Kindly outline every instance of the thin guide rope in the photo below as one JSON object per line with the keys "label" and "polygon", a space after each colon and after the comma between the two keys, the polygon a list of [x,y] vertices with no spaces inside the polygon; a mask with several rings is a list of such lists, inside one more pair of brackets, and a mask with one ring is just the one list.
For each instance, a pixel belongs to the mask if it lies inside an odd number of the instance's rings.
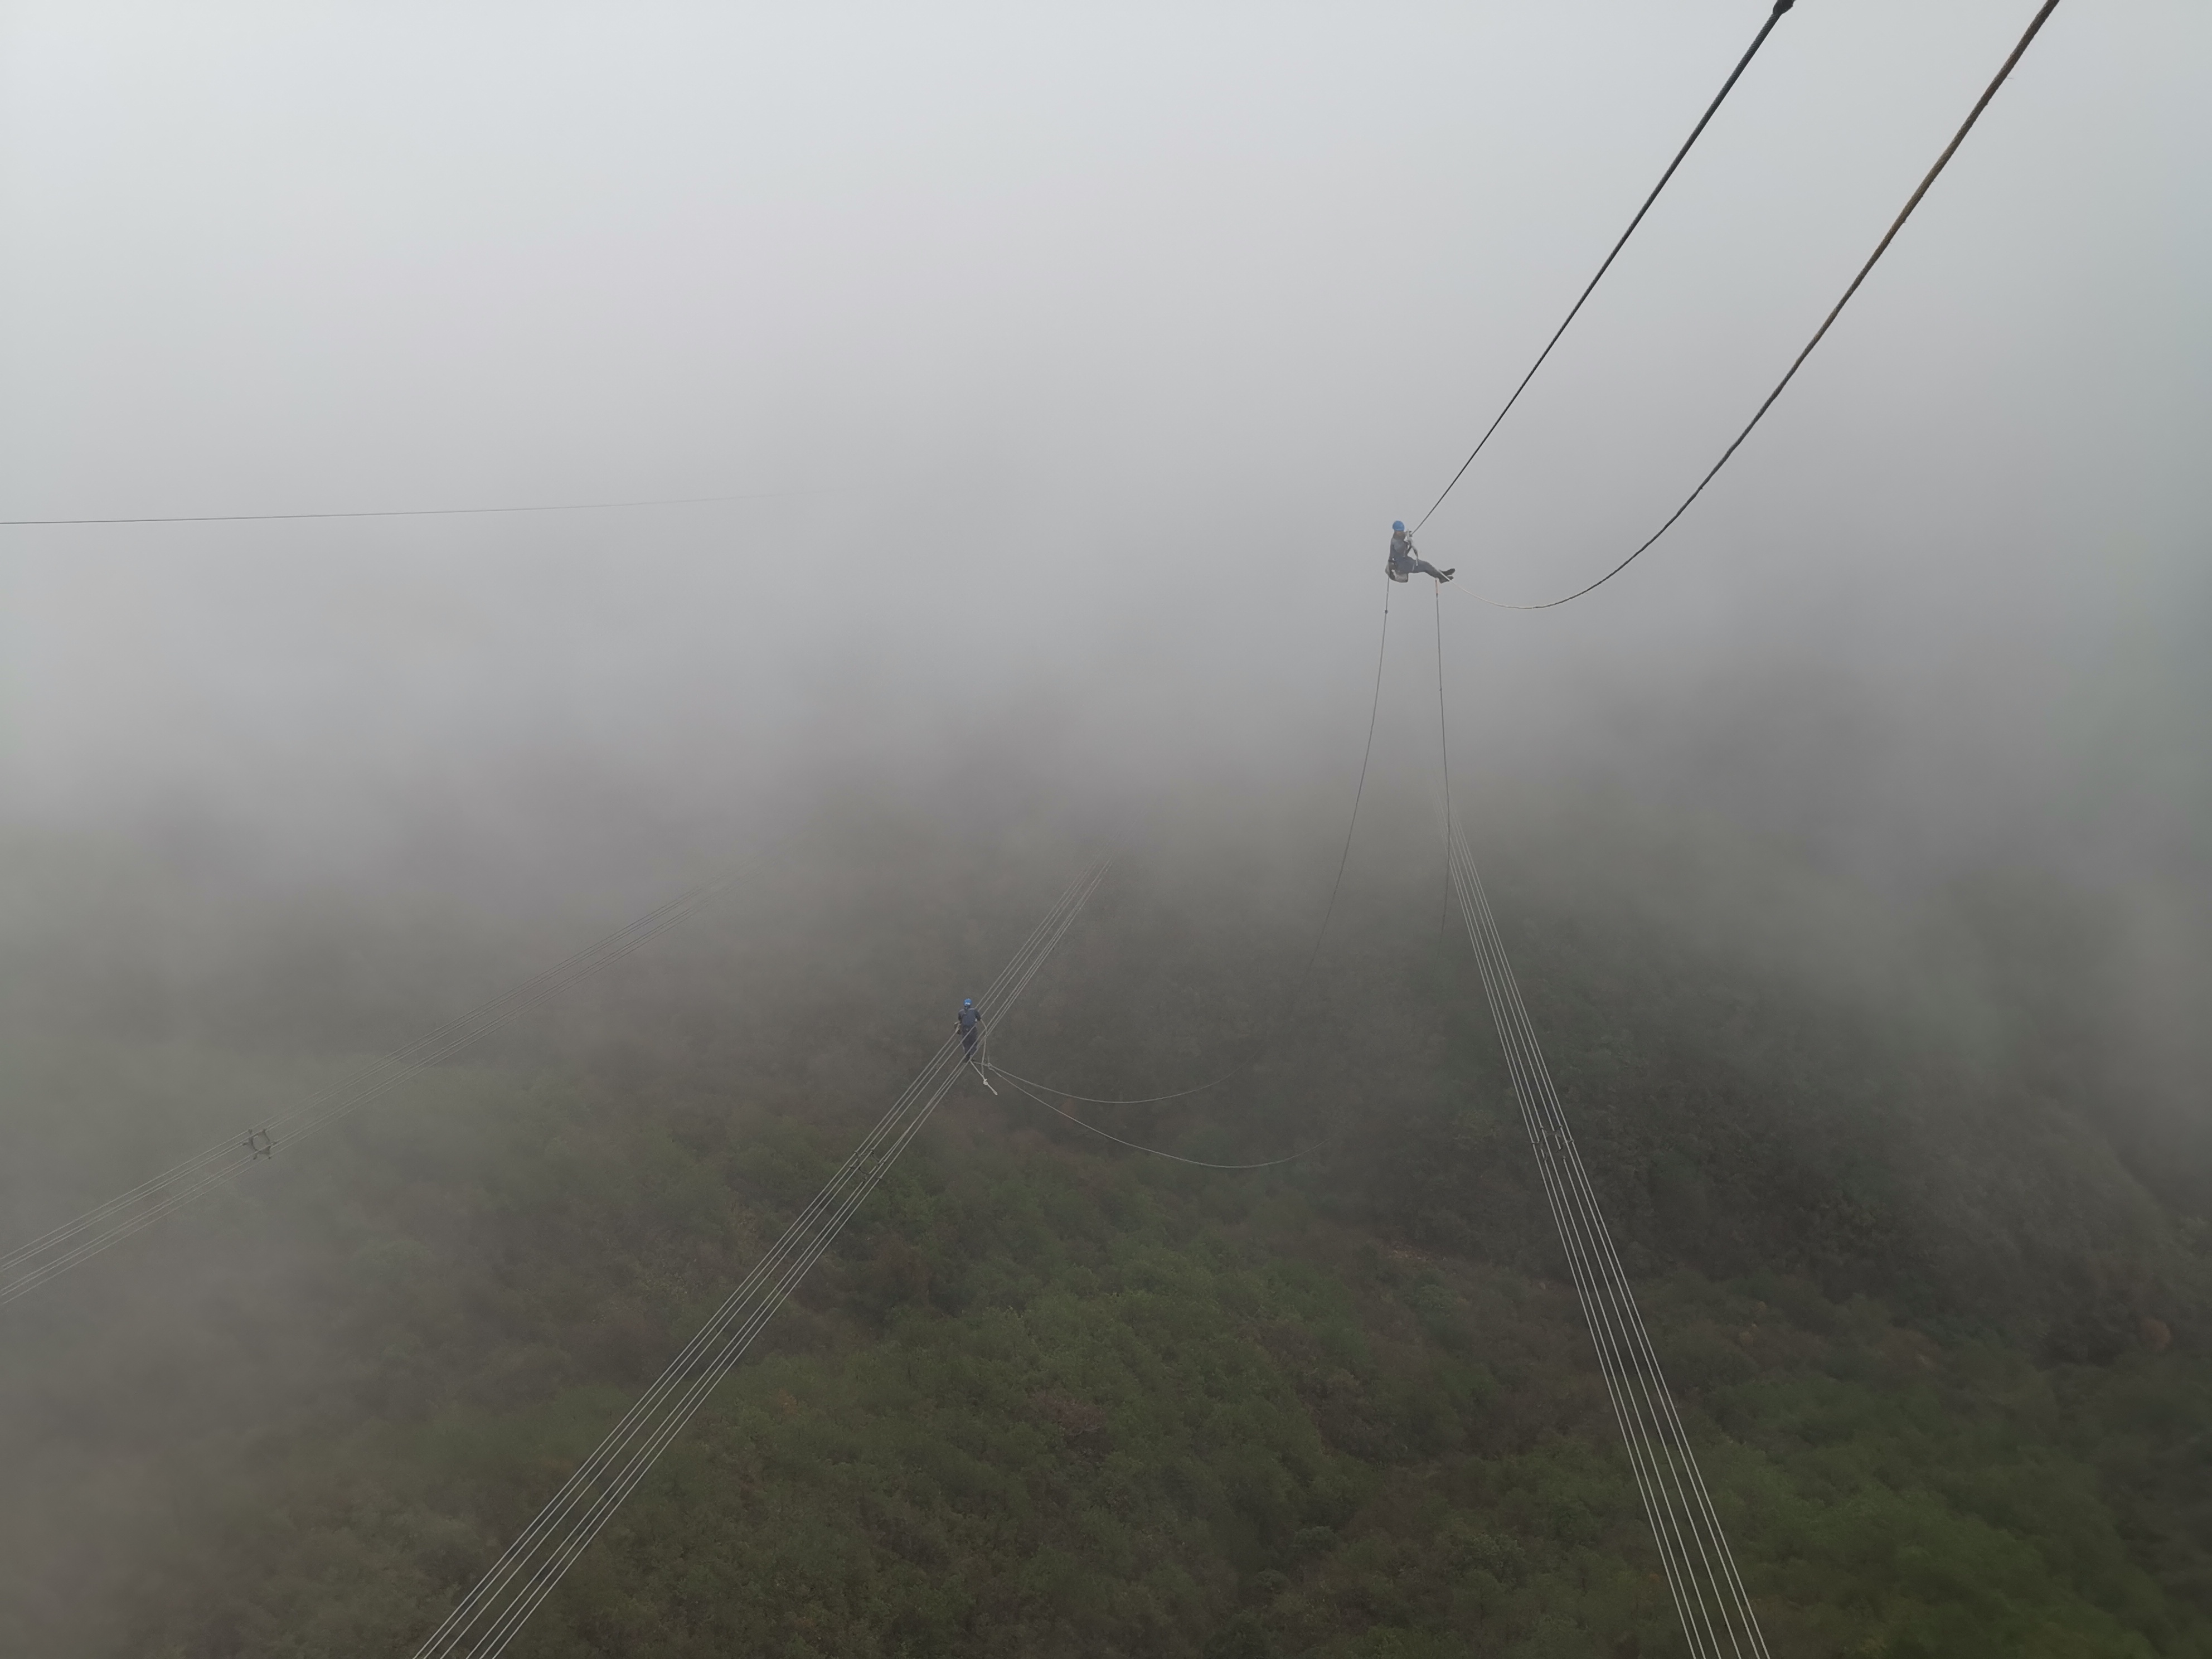
{"label": "thin guide rope", "polygon": [[1269,1169],[1289,1164],[1334,1143],[1340,1135],[1330,1137],[1282,1158],[1258,1162],[1231,1164],[1196,1159],[1122,1138],[1079,1118],[1057,1106],[994,1066],[991,1069],[1005,1079],[1026,1097],[1076,1127],[1127,1149],[1188,1166],[1222,1171],[1239,1172]]}
{"label": "thin guide rope", "polygon": [[1370,714],[1346,837],[1315,944],[1277,1018],[1256,1042],[1249,1057],[1206,1083],[1155,1097],[1115,1099],[1084,1097],[1027,1079],[1018,1079],[1065,1098],[1091,1104],[1133,1105],[1157,1103],[1206,1092],[1238,1076],[1256,1065],[1273,1036],[1295,1012],[1316,966],[1339,897],[1354,837],[1379,714],[1379,697],[1384,673],[1392,585],[1386,580],[1376,674],[1370,697]]}

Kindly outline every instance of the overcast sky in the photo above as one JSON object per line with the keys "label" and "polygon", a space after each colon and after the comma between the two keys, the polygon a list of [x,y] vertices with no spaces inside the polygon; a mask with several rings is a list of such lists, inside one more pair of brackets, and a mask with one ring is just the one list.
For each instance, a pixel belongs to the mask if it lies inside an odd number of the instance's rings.
{"label": "overcast sky", "polygon": [[[714,823],[828,762],[918,767],[1001,741],[1066,778],[1216,776],[1279,756],[1349,770],[1365,718],[1389,520],[1418,518],[1456,467],[1759,24],[1757,3],[1234,7],[112,6],[78,0],[0,9],[0,517],[306,512],[757,494],[720,505],[502,518],[0,531],[0,808],[11,821],[98,830],[186,810],[286,857],[349,857],[428,814],[494,833],[571,808]],[[2181,0],[2065,3],[1852,307],[1731,469],[1661,547],[1590,599],[1534,617],[1480,609],[1579,586],[1644,538],[1718,454],[1833,301],[2026,25],[2027,1],[1803,0],[1771,40],[1523,404],[1420,540],[1462,577],[1443,598],[1461,772],[1471,798],[1564,760],[1662,793],[1664,767],[1710,763],[1738,813],[1856,811],[1872,842],[1983,833],[2027,807],[2185,864],[2201,859],[2212,380],[2212,11]],[[1429,592],[1401,587],[1385,742],[1415,756],[1434,690]]]}

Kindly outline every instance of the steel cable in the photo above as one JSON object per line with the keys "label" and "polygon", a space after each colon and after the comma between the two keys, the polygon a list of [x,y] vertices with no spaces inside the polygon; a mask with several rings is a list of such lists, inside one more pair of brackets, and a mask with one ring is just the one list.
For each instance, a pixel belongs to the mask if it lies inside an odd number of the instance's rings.
{"label": "steel cable", "polygon": [[[840,1230],[845,1219],[889,1167],[957,1076],[958,1063],[950,1064],[953,1041],[949,1038],[921,1079],[918,1079],[828,1188],[770,1255],[770,1261],[789,1262],[767,1301],[753,1308],[723,1340],[722,1351],[694,1380],[674,1409],[647,1431],[613,1481],[578,1519],[470,1649],[474,1655],[499,1652],[643,1475],[675,1434]],[[896,1123],[931,1073],[943,1070],[919,1114],[910,1114],[889,1152],[879,1151],[884,1132]],[[1062,909],[1057,927],[1032,956],[1030,968],[1008,995],[1016,994],[1062,935],[1089,888],[1070,905]],[[995,988],[985,994],[994,1007],[1005,1006]],[[826,1222],[819,1221],[821,1211],[835,1206]],[[801,1237],[808,1224],[816,1227],[812,1238]],[[741,1298],[733,1298],[725,1310],[735,1311]],[[795,1249],[784,1249],[794,1237],[801,1241]],[[512,1567],[501,1584],[512,1583]],[[1054,926],[1050,915],[1040,929]],[[716,1322],[727,1332],[727,1318]]]}
{"label": "steel cable", "polygon": [[1463,832],[1455,827],[1455,887],[1553,1218],[1674,1603],[1693,1654],[1765,1659],[1766,1647],[1726,1538],[1548,1073]]}
{"label": "steel cable", "polygon": [[1443,835],[1447,877],[1446,890],[1440,912],[1439,937],[1444,933],[1450,904],[1449,869],[1450,861],[1453,823],[1443,661],[1441,629],[1441,581],[1434,584],[1436,678],[1438,700]]}
{"label": "steel cable", "polygon": [[1796,0],[1776,0],[1771,13],[1739,61],[1566,316],[1450,482],[1413,528],[1416,534],[1458,483],[1528,385],[1634,233],[1784,14],[1792,9]]}
{"label": "steel cable", "polygon": [[1659,540],[1682,517],[1750,435],[1837,319],[1946,167],[2057,6],[2058,0],[2044,0],[2021,38],[1838,301],[1749,421],[1707,473],[1658,528],[1620,562],[1586,586],[1553,600],[1531,604],[1516,604],[1492,599],[1470,588],[1471,595],[1480,603],[1497,609],[1525,611],[1557,608],[1588,594],[1620,574]]}
{"label": "steel cable", "polygon": [[[465,1654],[483,1659],[501,1653],[605,1524],[843,1228],[846,1221],[912,1141],[967,1065],[957,1036],[949,1037],[825,1185],[653,1384],[423,1644],[422,1656]],[[999,1018],[1026,989],[1103,878],[1112,854],[1091,866],[1064,892],[978,1002],[988,1019]]]}

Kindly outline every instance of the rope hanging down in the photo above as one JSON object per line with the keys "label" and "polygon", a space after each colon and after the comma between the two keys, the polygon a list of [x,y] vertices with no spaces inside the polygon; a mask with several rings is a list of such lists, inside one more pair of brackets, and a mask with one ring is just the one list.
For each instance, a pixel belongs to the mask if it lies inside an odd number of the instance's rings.
{"label": "rope hanging down", "polygon": [[[667,1368],[418,1650],[417,1659],[490,1659],[501,1652],[683,1429],[926,1123],[967,1065],[957,1036],[949,1037],[822,1189]],[[1067,932],[1111,863],[1111,854],[1091,866],[1066,890],[978,1002],[993,1019],[1004,1016]]]}
{"label": "rope hanging down", "polygon": [[1470,852],[1455,826],[1452,864],[1455,889],[1541,1179],[1665,1574],[1692,1659],[1766,1659],[1767,1648],[1654,1349],[1563,1113]]}
{"label": "rope hanging down", "polygon": [[1784,14],[1791,9],[1796,0],[1776,0],[1771,11],[1750,45],[1577,300],[1451,481],[1413,528],[1418,532],[1471,466],[1598,285]]}
{"label": "rope hanging down", "polygon": [[1270,1038],[1295,1012],[1319,958],[1340,894],[1357,824],[1379,714],[1379,697],[1386,657],[1391,586],[1386,583],[1375,682],[1370,698],[1370,716],[1346,833],[1331,890],[1313,948],[1279,1015],[1255,1044],[1251,1055],[1227,1071],[1200,1085],[1152,1097],[1123,1099],[1084,1097],[1034,1080],[1015,1076],[994,1065],[990,1069],[1016,1083],[1027,1085],[1067,1100],[1097,1105],[1139,1105],[1158,1103],[1206,1092],[1250,1069],[1265,1052]]}
{"label": "rope hanging down", "polygon": [[1472,596],[1480,603],[1498,609],[1526,611],[1555,608],[1586,595],[1612,580],[1651,547],[1683,516],[1759,423],[1850,301],[1966,138],[2056,7],[2059,0],[2045,0],[2017,45],[1832,309],[1747,423],[1692,492],[1656,531],[1622,561],[1591,583],[1557,599],[1534,604],[1514,604],[1492,599],[1476,592]]}

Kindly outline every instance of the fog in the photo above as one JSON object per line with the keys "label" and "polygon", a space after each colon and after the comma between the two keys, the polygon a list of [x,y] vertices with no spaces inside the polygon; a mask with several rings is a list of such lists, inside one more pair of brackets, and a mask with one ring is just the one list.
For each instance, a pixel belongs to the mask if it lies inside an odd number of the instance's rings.
{"label": "fog", "polygon": [[[526,871],[642,896],[835,786],[907,789],[955,774],[1071,803],[1157,799],[1207,781],[1334,813],[1361,735],[1382,527],[1433,500],[1749,35],[1743,7],[1124,11],[1110,21],[1008,9],[827,9],[800,21],[698,9],[285,12],[29,6],[9,12],[0,144],[0,490],[11,518],[346,511],[742,494],[746,501],[568,514],[0,530],[0,798],[13,833],[159,860],[180,844],[310,886],[372,880],[474,892]],[[1523,403],[1420,539],[1463,580],[1443,598],[1460,793],[1474,815],[1567,781],[1616,792],[1613,809],[1790,847],[1870,881],[1921,881],[1991,857],[2161,891],[2167,951],[2201,948],[2208,772],[2201,736],[2208,372],[2205,21],[2185,5],[2062,10],[1835,331],[1733,465],[1666,542],[1607,588],[1556,613],[1486,611],[1579,586],[1645,536],[1738,428],[1870,247],[2014,37],[2014,8],[1807,5],[1773,39]],[[1385,749],[1427,696],[1419,587],[1401,591]]]}
{"label": "fog", "polygon": [[[0,527],[0,1020],[21,1054],[8,1215],[27,1236],[284,1096],[328,1056],[401,1042],[744,854],[791,916],[826,907],[754,984],[826,997],[852,911],[822,859],[854,858],[855,891],[1003,868],[1049,886],[1109,832],[1164,867],[1260,867],[1271,951],[1310,925],[1344,832],[1374,686],[1388,525],[1429,509],[1758,27],[1758,5],[1048,8],[116,7],[80,2],[0,10],[0,517],[14,520],[371,512],[726,497],[673,504],[462,516]],[[2026,3],[1802,0],[1773,36],[1522,403],[1419,538],[1455,584],[1393,587],[1357,906],[1443,877],[1432,809],[1442,653],[1454,799],[1524,919],[1586,908],[1976,1051],[2060,1007],[2088,1007],[2085,1082],[2145,1180],[2212,1203],[2203,1010],[2212,988],[2212,14],[2175,0],[2061,8],[1888,254],[1764,424],[1673,532],[1607,586],[1556,611],[1500,611],[1580,587],[1644,539],[1735,434],[1846,285],[2026,25]],[[132,1048],[188,1033],[255,1058],[201,1073]],[[988,911],[1018,936],[1027,889]],[[912,985],[916,1018],[957,991]]]}

